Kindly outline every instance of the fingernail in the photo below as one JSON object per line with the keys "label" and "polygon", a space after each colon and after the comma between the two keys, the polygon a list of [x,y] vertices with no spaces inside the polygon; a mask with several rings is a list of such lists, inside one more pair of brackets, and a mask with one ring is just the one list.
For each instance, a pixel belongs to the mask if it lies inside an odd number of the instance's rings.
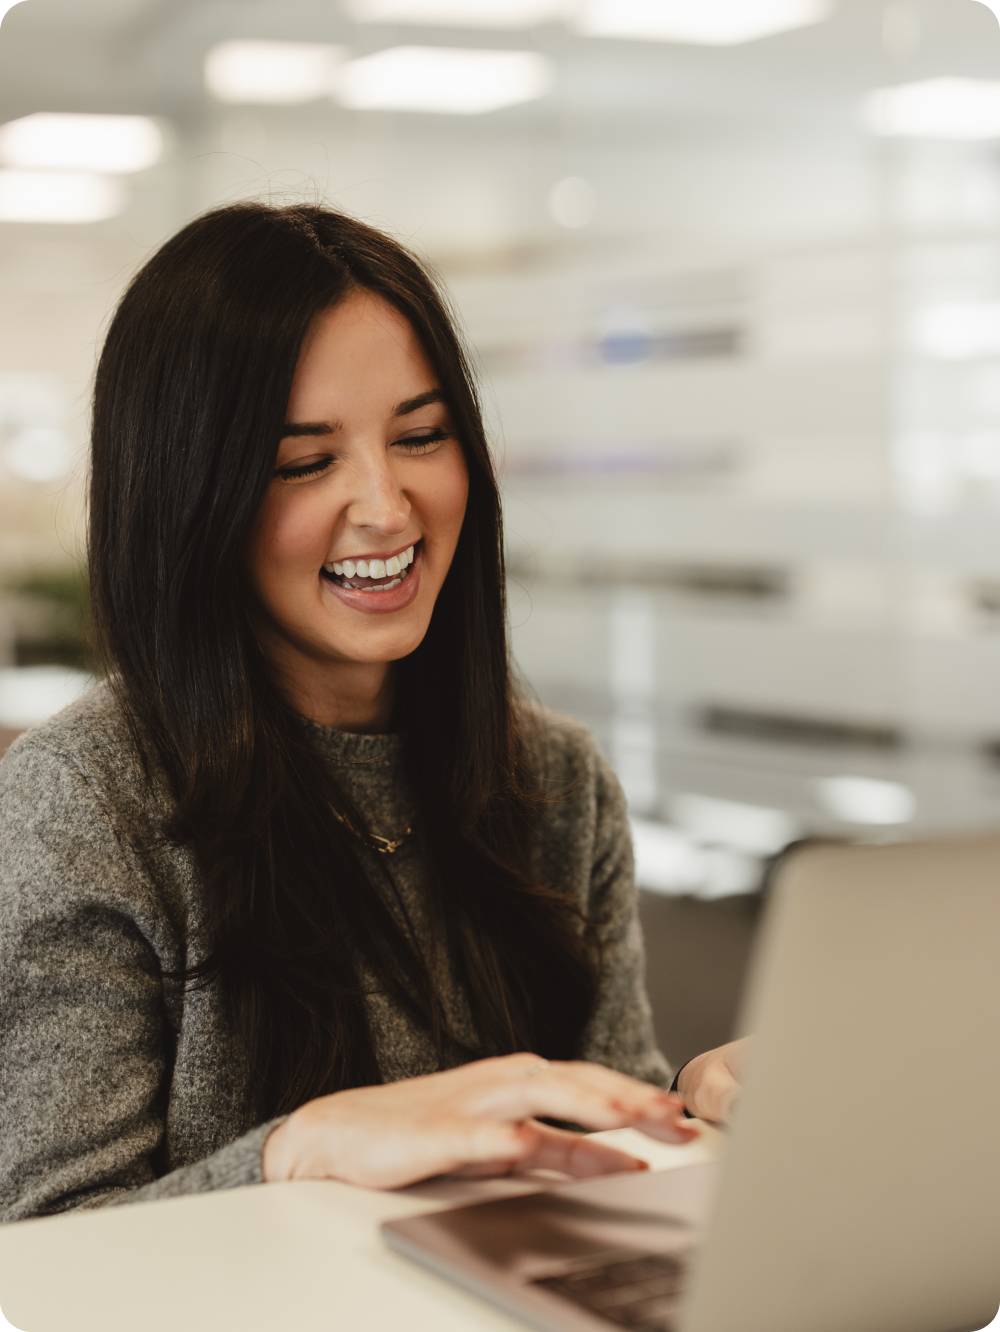
{"label": "fingernail", "polygon": [[640,1159],[635,1159],[633,1162],[633,1169],[637,1171],[648,1171],[650,1168],[649,1163]]}

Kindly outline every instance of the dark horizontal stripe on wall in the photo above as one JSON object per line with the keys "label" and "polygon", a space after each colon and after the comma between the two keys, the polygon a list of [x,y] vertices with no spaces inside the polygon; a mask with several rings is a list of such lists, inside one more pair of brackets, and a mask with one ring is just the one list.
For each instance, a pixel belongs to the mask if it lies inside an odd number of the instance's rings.
{"label": "dark horizontal stripe on wall", "polygon": [[721,705],[708,705],[694,711],[699,728],[708,733],[779,743],[867,748],[881,750],[897,750],[905,741],[900,728],[887,724],[879,724],[788,714],[761,712]]}
{"label": "dark horizontal stripe on wall", "polygon": [[582,478],[597,476],[638,476],[682,480],[712,479],[737,472],[745,463],[747,454],[744,446],[736,441],[683,443],[667,440],[636,442],[625,448],[620,441],[612,443],[589,441],[576,438],[547,443],[543,446],[519,445],[517,454],[504,461],[503,480],[543,476]]}
{"label": "dark horizontal stripe on wall", "polygon": [[733,359],[742,356],[745,350],[745,329],[734,324],[715,327],[649,332],[640,329],[611,331],[598,338],[486,345],[480,348],[479,363],[487,373],[496,374],[513,371],[535,370],[546,373],[556,369],[592,369],[599,366],[705,359]]}
{"label": "dark horizontal stripe on wall", "polygon": [[789,595],[791,576],[785,569],[734,567],[720,565],[681,565],[670,562],[642,561],[603,556],[599,567],[588,565],[547,566],[539,559],[515,553],[507,557],[508,575],[529,582],[593,587],[632,586],[686,593],[699,597],[739,598],[760,601],[785,599]]}

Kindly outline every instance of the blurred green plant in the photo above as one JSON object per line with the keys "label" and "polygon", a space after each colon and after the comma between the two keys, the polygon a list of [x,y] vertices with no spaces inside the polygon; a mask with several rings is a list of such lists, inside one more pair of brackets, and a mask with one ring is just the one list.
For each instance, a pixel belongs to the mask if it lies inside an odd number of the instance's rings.
{"label": "blurred green plant", "polygon": [[70,566],[60,569],[37,569],[6,580],[2,589],[14,602],[14,623],[13,648],[15,665],[59,664],[97,673],[91,635],[88,578],[84,566]]}

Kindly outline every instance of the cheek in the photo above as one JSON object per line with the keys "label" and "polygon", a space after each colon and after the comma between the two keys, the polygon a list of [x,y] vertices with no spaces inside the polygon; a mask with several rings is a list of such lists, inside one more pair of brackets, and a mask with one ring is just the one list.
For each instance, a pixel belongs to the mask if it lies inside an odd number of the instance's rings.
{"label": "cheek", "polygon": [[252,546],[252,562],[258,579],[265,583],[279,571],[322,563],[325,553],[326,530],[315,514],[310,514],[310,506],[302,502],[305,496],[279,496],[265,505],[260,517]]}
{"label": "cheek", "polygon": [[434,502],[439,519],[453,528],[456,539],[465,513],[469,488],[468,473],[463,460],[459,460],[441,479],[435,489]]}

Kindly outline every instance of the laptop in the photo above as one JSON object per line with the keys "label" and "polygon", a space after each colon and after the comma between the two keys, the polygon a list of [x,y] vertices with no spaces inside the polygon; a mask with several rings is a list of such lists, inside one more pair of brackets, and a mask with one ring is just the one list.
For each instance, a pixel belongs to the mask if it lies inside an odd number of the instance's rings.
{"label": "laptop", "polygon": [[974,1332],[992,1323],[1000,1304],[1000,835],[880,846],[808,846],[793,852],[775,876],[742,1004],[737,1034],[753,1034],[744,1085],[719,1159],[672,1169],[553,1185],[536,1193],[442,1210],[382,1226],[388,1245],[542,1330],[596,1332],[625,1328],[662,1332]]}

